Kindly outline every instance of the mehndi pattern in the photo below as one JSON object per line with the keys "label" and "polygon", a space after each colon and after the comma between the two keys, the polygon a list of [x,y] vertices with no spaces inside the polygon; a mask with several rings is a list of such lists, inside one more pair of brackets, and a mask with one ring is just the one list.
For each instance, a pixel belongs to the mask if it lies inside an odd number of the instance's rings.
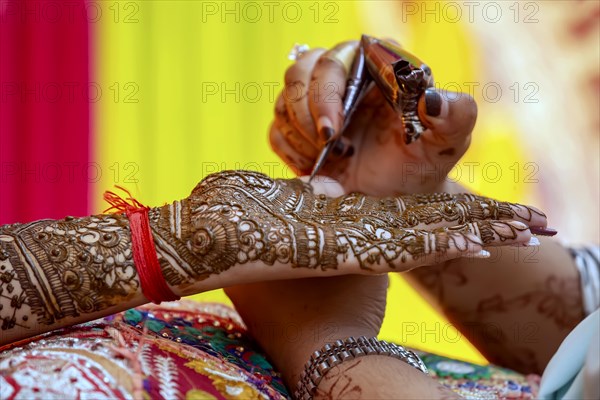
{"label": "mehndi pattern", "polygon": [[[427,255],[444,255],[451,248],[459,252],[494,241],[514,240],[525,225],[491,220],[513,218],[518,208],[532,215],[532,209],[470,195],[435,194],[377,198],[355,193],[336,198],[314,193],[311,186],[298,179],[272,179],[260,173],[243,171],[226,171],[209,176],[199,183],[188,198],[149,210],[149,216],[159,260],[166,281],[173,287],[185,287],[240,265],[255,263],[265,266],[301,268],[325,271],[338,268],[342,262],[354,271],[405,271],[427,263]],[[70,217],[58,221],[46,220],[0,227],[0,304],[1,332],[18,327],[25,329],[40,325],[50,326],[67,317],[77,318],[125,303],[141,293],[140,283],[132,257],[129,221],[123,213],[78,218]]]}

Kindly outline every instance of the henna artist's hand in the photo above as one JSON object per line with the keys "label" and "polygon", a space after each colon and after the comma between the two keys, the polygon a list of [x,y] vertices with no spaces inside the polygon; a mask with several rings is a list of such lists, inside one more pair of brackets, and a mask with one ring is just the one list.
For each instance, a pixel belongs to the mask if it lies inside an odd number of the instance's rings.
{"label": "henna artist's hand", "polygon": [[[419,115],[427,129],[418,140],[408,145],[403,140],[403,125],[400,118],[387,103],[377,87],[370,91],[354,113],[343,139],[344,145],[334,150],[339,156],[332,156],[320,173],[338,179],[347,192],[356,191],[373,195],[385,196],[400,193],[420,193],[445,191],[444,182],[448,173],[468,148],[477,113],[476,102],[466,93],[442,93],[429,88],[419,101]],[[358,42],[344,42],[327,52],[323,49],[315,49],[306,53],[285,72],[285,88],[277,100],[275,111],[275,118],[270,131],[270,142],[275,152],[300,175],[309,173],[319,152],[332,131],[339,132],[342,126],[342,103],[348,70]]]}
{"label": "henna artist's hand", "polygon": [[[564,323],[565,318],[556,318],[553,313],[545,313],[533,299],[528,307],[506,299],[530,298],[532,292],[541,298],[540,303],[555,295],[552,282],[577,287],[579,277],[566,248],[546,240],[543,246],[526,253],[493,249],[492,258],[468,262],[458,259],[426,268],[415,269],[403,276],[440,309],[447,310],[446,315],[469,340],[489,359],[501,365],[524,372],[540,372],[573,325]],[[457,192],[465,190],[450,182],[445,177],[468,148],[478,109],[473,99],[465,94],[446,93],[441,96],[430,90],[419,101],[419,117],[429,129],[416,141],[407,146],[402,139],[402,123],[386,103],[378,89],[374,89],[355,112],[346,133],[351,142],[337,151],[343,153],[352,143],[354,155],[334,158],[321,172],[340,180],[346,191],[358,191],[372,195],[393,195],[398,193]],[[334,129],[339,129],[342,92],[331,88],[344,88],[346,70],[321,48],[307,53],[285,72],[286,88],[278,99],[275,118],[270,130],[270,140],[274,151],[300,174],[309,173],[323,144],[327,125],[328,118]],[[552,333],[545,340],[523,345],[520,335],[513,335],[514,326],[533,326]],[[473,327],[473,323],[490,324],[499,327],[501,340],[490,340]],[[573,300],[581,297],[575,290],[558,302],[576,315],[581,315],[581,306],[572,306]],[[502,300],[502,306],[481,314],[481,305]],[[349,46],[337,45],[334,54],[348,65],[348,57],[338,51]],[[491,280],[497,285],[494,292],[488,292]],[[535,229],[536,233],[551,234],[543,229]],[[536,222],[531,220],[528,225],[535,228]],[[455,276],[462,276],[458,284]]]}

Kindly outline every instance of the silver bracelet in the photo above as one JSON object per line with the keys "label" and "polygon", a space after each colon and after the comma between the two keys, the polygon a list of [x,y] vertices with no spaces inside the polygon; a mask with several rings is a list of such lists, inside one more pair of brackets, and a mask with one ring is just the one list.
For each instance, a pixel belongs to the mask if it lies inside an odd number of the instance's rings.
{"label": "silver bracelet", "polygon": [[327,344],[320,350],[314,352],[310,359],[306,364],[294,393],[294,398],[298,400],[311,400],[318,385],[326,373],[335,366],[341,364],[342,362],[369,355],[384,355],[396,358],[401,360],[416,368],[422,372],[427,374],[427,368],[420,358],[412,351],[407,349],[402,346],[380,340],[374,337],[368,338],[363,336],[356,338],[350,337],[344,340],[338,340],[331,344]]}

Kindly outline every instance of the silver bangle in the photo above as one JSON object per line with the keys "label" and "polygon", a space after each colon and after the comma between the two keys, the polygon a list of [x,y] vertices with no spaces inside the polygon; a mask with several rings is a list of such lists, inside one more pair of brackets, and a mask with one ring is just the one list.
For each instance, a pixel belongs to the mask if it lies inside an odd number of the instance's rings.
{"label": "silver bangle", "polygon": [[342,362],[368,355],[385,355],[399,359],[427,374],[427,368],[420,358],[412,351],[407,349],[402,346],[380,340],[374,337],[368,338],[362,336],[357,338],[351,337],[344,340],[338,340],[331,344],[327,344],[320,350],[314,352],[310,359],[306,364],[294,393],[294,398],[298,400],[309,400],[313,398],[314,392],[326,373],[335,366],[341,364]]}

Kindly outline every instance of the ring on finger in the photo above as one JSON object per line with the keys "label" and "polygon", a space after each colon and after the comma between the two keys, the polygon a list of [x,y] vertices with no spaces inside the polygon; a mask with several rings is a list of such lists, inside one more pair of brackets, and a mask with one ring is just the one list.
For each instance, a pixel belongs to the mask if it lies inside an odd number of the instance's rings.
{"label": "ring on finger", "polygon": [[295,61],[298,61],[306,52],[310,50],[310,46],[306,44],[302,44],[296,43],[294,45],[288,54],[288,59]]}
{"label": "ring on finger", "polygon": [[338,45],[332,49],[327,51],[321,55],[321,59],[327,59],[337,63],[343,68],[347,75],[348,71],[349,72],[355,57],[357,47],[354,42],[349,42]]}

